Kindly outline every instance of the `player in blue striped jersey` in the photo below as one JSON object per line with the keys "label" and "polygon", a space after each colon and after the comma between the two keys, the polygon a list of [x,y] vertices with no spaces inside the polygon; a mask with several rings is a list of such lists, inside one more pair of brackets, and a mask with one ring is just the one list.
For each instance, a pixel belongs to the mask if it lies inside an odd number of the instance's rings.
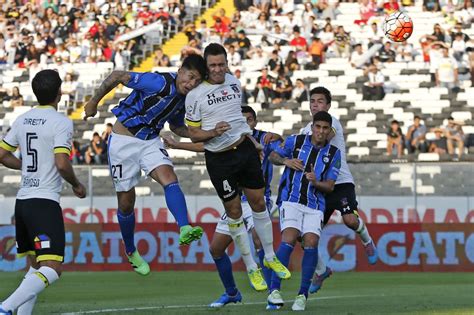
{"label": "player in blue striped jersey", "polygon": [[[302,236],[304,244],[304,253],[302,261],[302,277],[299,292],[291,309],[296,310],[304,310],[312,277],[316,267],[318,256],[318,245],[325,208],[325,199],[324,194],[331,192],[334,188],[341,164],[341,152],[336,147],[329,144],[328,137],[331,131],[332,117],[326,112],[319,112],[313,116],[312,135],[292,135],[286,139],[284,145],[270,154],[270,161],[277,165],[286,165],[280,182],[278,203],[280,208],[280,223],[282,234],[282,241],[277,252],[277,257],[284,265],[288,267],[290,257],[298,237]],[[284,303],[280,292],[281,280],[273,274],[270,289],[270,294],[268,298],[268,308],[279,308]]]}
{"label": "player in blue striped jersey", "polygon": [[135,196],[135,187],[141,176],[141,170],[163,186],[167,205],[180,227],[180,245],[187,244],[201,237],[203,232],[202,228],[189,226],[186,201],[179,185],[177,177],[174,171],[172,162],[159,137],[160,132],[167,121],[170,125],[170,129],[176,134],[183,137],[189,137],[187,128],[184,122],[184,103],[186,94],[202,82],[206,73],[204,59],[197,55],[191,55],[184,59],[181,67],[177,73],[146,73],[115,71],[105,80],[85,107],[84,119],[96,116],[98,104],[103,97],[120,83],[134,90],[112,110],[117,119],[108,142],[108,150],[109,166],[117,195],[118,203],[117,216],[129,261],[136,272],[142,275],[147,275],[150,271],[148,264],[139,254],[135,246],[134,238],[135,218],[134,212]]}

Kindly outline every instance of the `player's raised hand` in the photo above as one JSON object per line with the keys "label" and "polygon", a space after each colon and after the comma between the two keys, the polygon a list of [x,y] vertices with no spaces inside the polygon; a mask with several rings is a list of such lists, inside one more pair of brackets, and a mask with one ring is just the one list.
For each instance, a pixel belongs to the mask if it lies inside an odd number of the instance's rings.
{"label": "player's raised hand", "polygon": [[86,197],[86,190],[85,186],[81,183],[78,184],[80,185],[74,186],[72,188],[74,193],[77,197],[82,199]]}
{"label": "player's raised hand", "polygon": [[215,126],[214,130],[215,130],[218,136],[222,135],[225,132],[231,129],[231,127],[229,123],[222,121],[223,122],[218,122]]}
{"label": "player's raised hand", "polygon": [[304,168],[302,160],[298,159],[287,159],[284,161],[284,165],[292,169],[299,171],[304,171]]}
{"label": "player's raised hand", "polygon": [[97,110],[98,102],[94,101],[93,97],[92,99],[89,100],[84,107],[84,115],[83,119],[86,120],[90,117],[94,117],[97,113]]}

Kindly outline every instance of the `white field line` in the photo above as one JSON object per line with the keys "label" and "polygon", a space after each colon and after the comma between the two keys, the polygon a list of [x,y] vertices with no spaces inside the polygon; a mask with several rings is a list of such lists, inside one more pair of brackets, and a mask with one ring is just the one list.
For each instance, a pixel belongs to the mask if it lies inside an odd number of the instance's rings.
{"label": "white field line", "polygon": [[[208,304],[196,304],[192,305],[166,305],[143,307],[119,308],[115,308],[94,310],[75,312],[61,313],[61,315],[74,315],[91,314],[95,314],[111,312],[121,312],[138,311],[155,310],[178,309],[201,308],[208,308]],[[353,298],[374,297],[374,295],[341,295],[339,296],[332,296],[322,297],[308,298],[308,301],[317,300],[327,300],[347,298]],[[259,305],[265,305],[268,303],[265,301],[263,302],[250,302],[235,304],[230,304],[226,306]],[[285,300],[285,303],[289,303],[295,300]],[[383,294],[381,295],[375,295],[379,297],[385,296]]]}

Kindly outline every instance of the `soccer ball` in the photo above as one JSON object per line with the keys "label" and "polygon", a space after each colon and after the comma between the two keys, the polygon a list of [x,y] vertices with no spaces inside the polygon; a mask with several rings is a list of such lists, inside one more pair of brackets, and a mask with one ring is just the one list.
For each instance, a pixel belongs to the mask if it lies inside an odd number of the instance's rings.
{"label": "soccer ball", "polygon": [[384,33],[386,37],[392,41],[397,42],[401,42],[407,40],[411,35],[413,31],[413,23],[410,17],[404,12],[397,11],[387,16],[386,17],[383,26]]}

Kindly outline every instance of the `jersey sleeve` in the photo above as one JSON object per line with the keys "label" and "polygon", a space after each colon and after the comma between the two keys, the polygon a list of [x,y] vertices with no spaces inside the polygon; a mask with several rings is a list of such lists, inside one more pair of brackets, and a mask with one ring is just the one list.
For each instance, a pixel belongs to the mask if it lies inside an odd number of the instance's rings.
{"label": "jersey sleeve", "polygon": [[325,180],[332,180],[336,181],[340,171],[341,165],[341,154],[340,150],[337,150],[333,158],[326,174],[326,176]]}
{"label": "jersey sleeve", "polygon": [[66,118],[66,119],[61,120],[57,127],[57,131],[54,137],[54,153],[56,154],[61,153],[70,154],[72,143],[73,128],[73,124],[71,120]]}
{"label": "jersey sleeve", "polygon": [[10,130],[3,139],[0,143],[0,147],[6,150],[11,152],[15,152],[16,151],[19,144],[18,137],[17,138],[18,128],[18,122],[17,124],[18,118],[13,124]]}
{"label": "jersey sleeve", "polygon": [[187,96],[185,102],[185,111],[186,109],[185,117],[185,121],[188,126],[195,127],[200,127],[201,125],[201,120],[202,120],[199,101],[198,95],[195,95],[197,94],[190,92]]}
{"label": "jersey sleeve", "polygon": [[265,145],[265,152],[266,154],[270,154],[272,152],[277,150],[282,144],[283,143],[282,140],[276,140],[269,143],[270,144]]}
{"label": "jersey sleeve", "polygon": [[292,151],[294,146],[295,140],[295,136],[291,136],[287,138],[284,143],[282,143],[273,151],[275,152],[281,156],[281,157],[292,158]]}
{"label": "jersey sleeve", "polygon": [[175,113],[168,119],[168,123],[176,127],[180,127],[185,125],[184,120],[185,116],[185,112],[184,108],[182,108]]}
{"label": "jersey sleeve", "polygon": [[131,77],[129,81],[126,86],[135,90],[143,91],[148,94],[151,93],[162,92],[165,88],[169,87],[170,84],[163,75],[156,73],[150,73],[130,72]]}

